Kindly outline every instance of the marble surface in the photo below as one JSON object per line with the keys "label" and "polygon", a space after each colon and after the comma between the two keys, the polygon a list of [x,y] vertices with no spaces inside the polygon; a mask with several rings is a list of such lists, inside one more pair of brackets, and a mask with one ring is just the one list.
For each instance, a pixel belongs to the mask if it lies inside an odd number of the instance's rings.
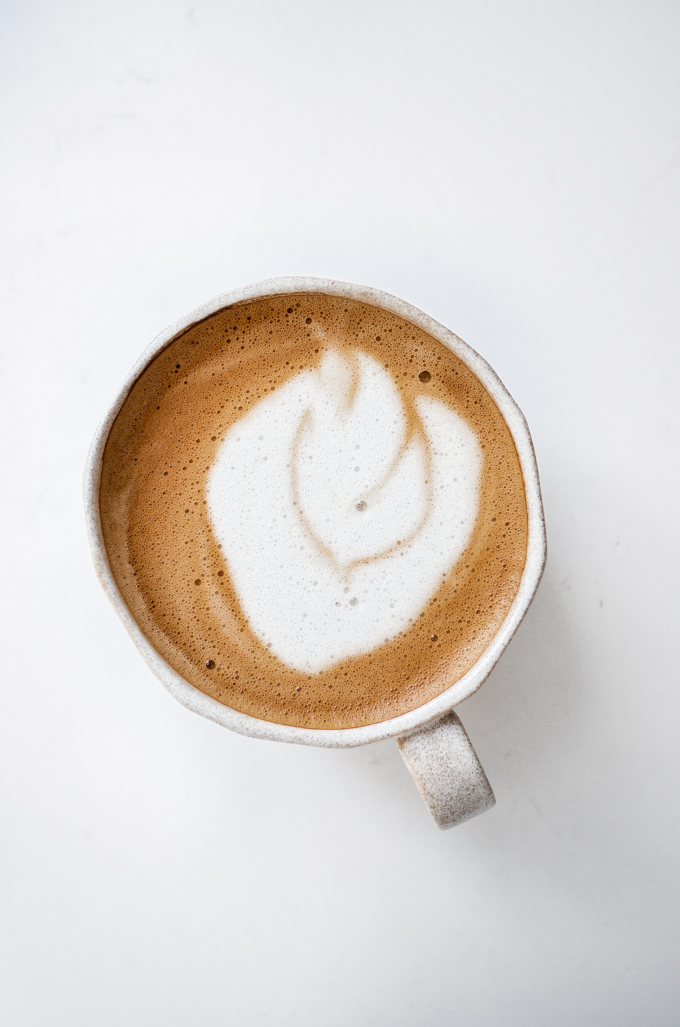
{"label": "marble surface", "polygon": [[[249,1026],[465,1027],[672,1027],[677,1021],[679,791],[677,622],[679,158],[677,123],[679,10],[668,3],[442,3],[345,4],[140,0],[107,5],[76,0],[27,0],[0,13],[1,218],[0,311],[3,665],[0,718],[0,1021],[10,1027]],[[528,418],[536,448],[550,540],[547,569],[529,614],[484,687],[457,708],[497,796],[495,809],[448,832],[438,832],[392,740],[348,750],[316,749],[244,738],[187,711],[167,694],[135,651],[96,580],[88,550],[81,496],[82,467],[97,424],[138,355],[161,330],[211,296],[265,278],[296,273],[364,283],[404,298],[452,329],[488,359]]]}

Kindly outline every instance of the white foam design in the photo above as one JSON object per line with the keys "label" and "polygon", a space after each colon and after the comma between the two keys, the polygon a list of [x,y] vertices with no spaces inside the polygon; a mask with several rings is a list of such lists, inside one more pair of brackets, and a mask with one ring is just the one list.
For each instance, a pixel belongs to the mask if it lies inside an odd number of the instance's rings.
{"label": "white foam design", "polygon": [[465,421],[445,404],[423,395],[415,401],[420,424],[410,438],[402,400],[392,376],[372,357],[357,351],[350,359],[333,350],[325,355],[318,370],[304,370],[259,403],[228,431],[208,476],[207,499],[211,520],[244,613],[254,634],[285,664],[301,672],[318,673],[347,658],[368,653],[407,628],[419,616],[467,545],[477,516],[482,456],[477,438]]}

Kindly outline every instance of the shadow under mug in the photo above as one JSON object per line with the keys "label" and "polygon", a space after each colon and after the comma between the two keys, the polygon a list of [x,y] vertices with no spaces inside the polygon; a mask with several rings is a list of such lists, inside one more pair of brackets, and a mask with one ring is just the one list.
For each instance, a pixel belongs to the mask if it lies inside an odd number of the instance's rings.
{"label": "shadow under mug", "polygon": [[[493,807],[496,799],[463,727],[452,708],[472,694],[485,681],[512,637],[532,601],[544,568],[546,553],[545,528],[537,467],[531,437],[522,412],[488,363],[455,334],[412,305],[380,290],[348,283],[315,278],[293,277],[267,280],[223,294],[202,305],[166,329],[151,344],[128,375],[96,433],[87,460],[84,483],[87,525],[94,563],[101,584],[145,661],[174,697],[191,710],[238,733],[263,739],[327,747],[351,747],[396,736],[403,758],[439,828],[453,827]],[[197,689],[176,672],[152,646],[129,611],[112,574],[104,541],[100,515],[99,495],[104,451],[115,420],[137,379],[161,351],[190,327],[229,306],[267,297],[311,293],[346,298],[388,311],[417,326],[454,353],[474,373],[495,402],[512,435],[523,475],[528,518],[528,537],[526,561],[517,594],[498,632],[473,666],[445,691],[412,711],[381,722],[352,728],[323,730],[302,728],[266,721],[232,709]]]}

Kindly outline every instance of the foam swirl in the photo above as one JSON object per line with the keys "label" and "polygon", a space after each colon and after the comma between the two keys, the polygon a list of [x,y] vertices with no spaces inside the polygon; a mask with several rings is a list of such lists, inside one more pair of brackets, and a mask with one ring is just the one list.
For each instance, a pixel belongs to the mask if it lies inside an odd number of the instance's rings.
{"label": "foam swirl", "polygon": [[253,633],[287,666],[310,673],[326,670],[346,658],[366,654],[409,627],[436,592],[470,540],[478,509],[482,456],[477,437],[465,421],[445,404],[421,394],[409,418],[395,380],[374,358],[357,350],[346,357],[335,349],[325,354],[318,369],[302,371],[259,403],[226,433],[208,477],[207,500],[212,527],[222,547],[234,588]]}

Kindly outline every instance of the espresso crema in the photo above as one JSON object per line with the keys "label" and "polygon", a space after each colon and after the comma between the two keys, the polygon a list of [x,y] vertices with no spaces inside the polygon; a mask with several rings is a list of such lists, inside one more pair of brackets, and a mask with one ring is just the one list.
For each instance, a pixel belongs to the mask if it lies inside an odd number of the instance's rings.
{"label": "espresso crema", "polygon": [[473,666],[498,631],[517,593],[526,558],[528,527],[523,477],[512,436],[494,401],[473,372],[443,344],[398,315],[354,300],[314,293],[256,299],[224,308],[176,337],[148,366],[132,388],[112,428],[104,454],[100,492],[102,530],[112,572],[130,612],[155,649],[191,684],[229,707],[264,720],[301,727],[333,729],[375,724],[415,709],[446,690]]}

